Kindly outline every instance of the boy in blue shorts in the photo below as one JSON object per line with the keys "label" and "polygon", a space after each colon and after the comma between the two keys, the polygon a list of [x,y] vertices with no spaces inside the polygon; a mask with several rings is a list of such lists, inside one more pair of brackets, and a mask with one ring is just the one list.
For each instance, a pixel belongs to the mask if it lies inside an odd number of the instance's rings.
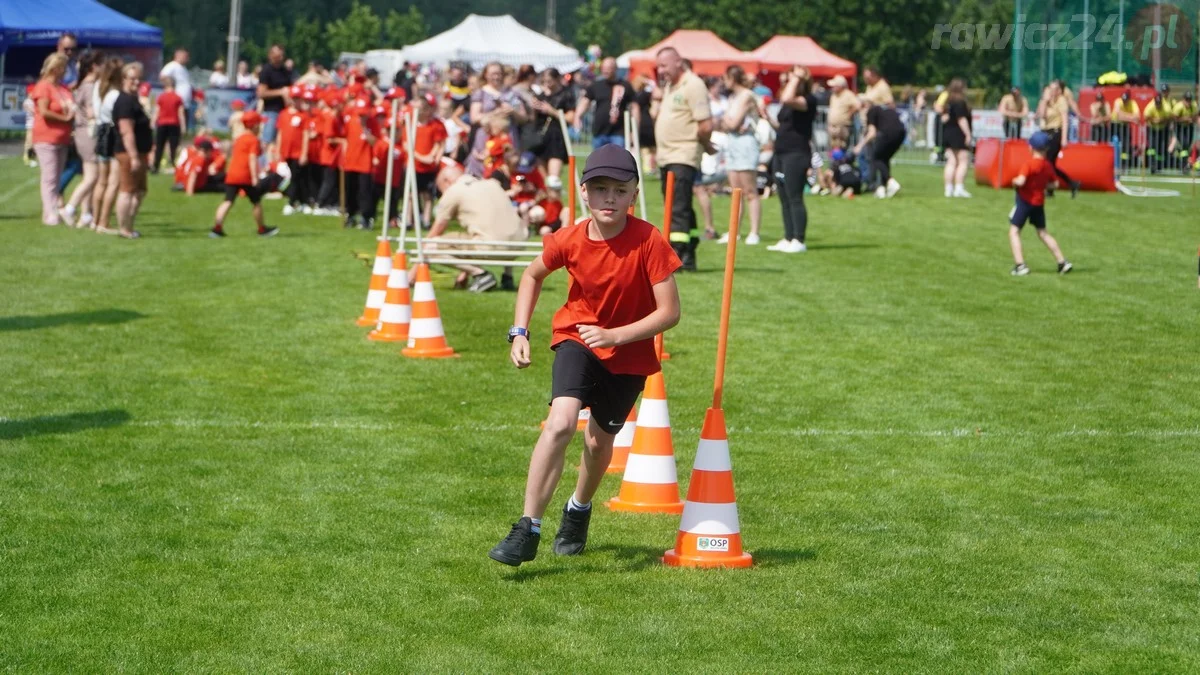
{"label": "boy in blue shorts", "polygon": [[551,347],[555,352],[549,417],[531,456],[522,515],[507,536],[489,552],[489,558],[514,567],[536,558],[544,513],[562,474],[565,450],[575,433],[579,412],[584,406],[591,409],[577,483],[573,495],[564,507],[552,550],[559,555],[578,555],[586,545],[593,498],[611,460],[613,443],[648,376],[660,370],[653,343],[654,336],[676,325],[680,315],[678,290],[673,276],[682,263],[654,225],[627,214],[638,193],[637,168],[632,155],[620,146],[608,144],[590,154],[582,175],[583,189],[592,217],[544,237],[544,251],[524,272],[517,295],[514,324],[509,331],[512,361],[518,369],[530,366],[529,324],[544,280],[553,270],[566,267],[571,279],[566,304],[554,315]]}
{"label": "boy in blue shorts", "polygon": [[1016,188],[1015,205],[1010,214],[1009,240],[1015,264],[1011,274],[1015,276],[1026,276],[1031,272],[1024,261],[1020,232],[1026,222],[1031,222],[1037,231],[1038,236],[1054,256],[1059,274],[1067,274],[1073,269],[1072,265],[1063,255],[1056,240],[1047,232],[1044,206],[1046,188],[1055,182],[1055,168],[1046,158],[1046,152],[1052,142],[1050,135],[1043,131],[1038,131],[1029,139],[1032,155],[1013,182]]}

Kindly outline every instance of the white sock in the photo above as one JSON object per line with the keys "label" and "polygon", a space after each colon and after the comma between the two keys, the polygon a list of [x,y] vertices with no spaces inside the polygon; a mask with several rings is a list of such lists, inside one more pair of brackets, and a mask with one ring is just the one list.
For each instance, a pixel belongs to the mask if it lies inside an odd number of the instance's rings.
{"label": "white sock", "polygon": [[67,214],[74,215],[76,210],[75,205],[68,204],[62,208]]}
{"label": "white sock", "polygon": [[568,510],[573,511],[587,511],[591,509],[591,503],[583,504],[577,501],[573,494],[568,501]]}

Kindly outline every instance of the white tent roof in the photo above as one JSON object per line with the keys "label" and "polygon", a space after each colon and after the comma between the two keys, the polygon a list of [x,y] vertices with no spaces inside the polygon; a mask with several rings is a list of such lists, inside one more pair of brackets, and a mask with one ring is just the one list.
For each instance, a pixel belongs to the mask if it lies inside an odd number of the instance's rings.
{"label": "white tent roof", "polygon": [[444,66],[452,61],[465,61],[477,69],[492,61],[513,65],[531,64],[538,68],[555,67],[566,72],[575,69],[582,62],[579,52],[522,25],[510,15],[496,16],[483,16],[470,14],[458,25],[438,35],[404,49],[404,58],[411,62]]}

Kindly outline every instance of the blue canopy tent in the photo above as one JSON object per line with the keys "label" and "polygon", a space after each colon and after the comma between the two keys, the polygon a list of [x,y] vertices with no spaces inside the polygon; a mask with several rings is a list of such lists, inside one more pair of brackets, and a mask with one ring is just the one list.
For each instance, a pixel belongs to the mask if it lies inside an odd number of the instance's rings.
{"label": "blue canopy tent", "polygon": [[132,19],[94,0],[3,0],[0,4],[0,80],[5,75],[4,63],[11,49],[36,48],[44,55],[46,48],[54,48],[62,33],[69,32],[75,34],[81,47],[128,48],[153,50],[161,53],[163,42],[161,29]]}

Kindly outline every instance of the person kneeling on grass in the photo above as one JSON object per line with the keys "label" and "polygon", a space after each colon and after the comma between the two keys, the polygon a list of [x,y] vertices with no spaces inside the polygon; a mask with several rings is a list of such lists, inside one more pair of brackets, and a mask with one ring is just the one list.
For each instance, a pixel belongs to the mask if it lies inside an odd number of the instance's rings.
{"label": "person kneeling on grass", "polygon": [[593,412],[585,432],[585,445],[575,491],[564,507],[552,550],[558,555],[578,555],[586,545],[592,501],[611,460],[614,439],[649,376],[660,370],[653,343],[654,336],[676,325],[680,316],[679,297],[674,275],[682,263],[654,225],[626,214],[638,194],[636,165],[630,152],[610,143],[590,154],[582,176],[584,192],[592,217],[546,237],[542,254],[524,271],[517,297],[514,325],[509,331],[512,361],[518,369],[530,366],[529,324],[545,278],[554,270],[565,267],[572,278],[567,302],[554,316],[551,342],[554,352],[551,410],[545,427],[534,449],[527,478],[523,515],[505,538],[488,553],[491,559],[515,567],[536,557],[544,513],[562,474],[565,450],[574,435],[580,409],[589,406]]}
{"label": "person kneeling on grass", "polygon": [[241,118],[246,131],[234,141],[225,181],[225,198],[216,210],[214,226],[209,234],[210,238],[221,238],[227,236],[222,226],[239,193],[243,191],[253,206],[253,214],[259,236],[268,237],[276,235],[279,228],[265,226],[261,201],[263,195],[281,188],[281,177],[273,173],[257,182],[259,156],[262,152],[262,146],[257,134],[262,118],[256,111],[246,111]]}
{"label": "person kneeling on grass", "polygon": [[1046,158],[1047,149],[1051,147],[1053,140],[1045,131],[1037,131],[1029,140],[1032,156],[1012,182],[1016,188],[1015,205],[1010,214],[1009,240],[1015,264],[1011,274],[1015,276],[1026,276],[1031,272],[1024,261],[1020,232],[1027,221],[1032,222],[1040,239],[1054,256],[1059,274],[1069,273],[1074,267],[1063,255],[1056,240],[1047,232],[1044,206],[1046,189],[1055,180],[1055,168]]}

